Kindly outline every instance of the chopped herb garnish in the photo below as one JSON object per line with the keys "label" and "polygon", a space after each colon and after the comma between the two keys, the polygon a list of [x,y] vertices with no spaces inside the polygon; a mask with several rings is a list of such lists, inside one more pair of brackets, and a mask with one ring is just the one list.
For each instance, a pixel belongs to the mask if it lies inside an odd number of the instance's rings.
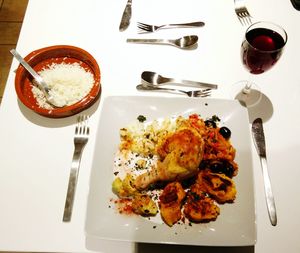
{"label": "chopped herb garnish", "polygon": [[218,116],[214,115],[213,115],[211,119],[215,122],[220,122],[220,118]]}
{"label": "chopped herb garnish", "polygon": [[142,115],[139,115],[137,118],[139,122],[144,123],[142,122],[146,121],[146,117]]}

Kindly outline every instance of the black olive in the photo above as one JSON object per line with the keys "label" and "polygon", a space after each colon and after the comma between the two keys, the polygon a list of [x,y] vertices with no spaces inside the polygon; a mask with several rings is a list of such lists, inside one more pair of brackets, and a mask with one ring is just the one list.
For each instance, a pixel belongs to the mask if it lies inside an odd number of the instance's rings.
{"label": "black olive", "polygon": [[229,177],[231,178],[232,177],[234,173],[234,169],[233,165],[229,162],[225,160],[223,161],[215,161],[210,164],[209,169],[214,173],[220,173],[224,174]]}
{"label": "black olive", "polygon": [[231,132],[229,128],[225,127],[221,127],[219,130],[219,132],[225,139],[229,139],[231,136]]}
{"label": "black olive", "polygon": [[215,163],[210,164],[210,170],[215,173],[219,173],[223,171],[223,167],[224,167],[222,163],[218,162],[213,162]]}
{"label": "black olive", "polygon": [[210,119],[206,120],[205,121],[205,125],[208,127],[216,128],[217,124],[216,126],[216,122]]}

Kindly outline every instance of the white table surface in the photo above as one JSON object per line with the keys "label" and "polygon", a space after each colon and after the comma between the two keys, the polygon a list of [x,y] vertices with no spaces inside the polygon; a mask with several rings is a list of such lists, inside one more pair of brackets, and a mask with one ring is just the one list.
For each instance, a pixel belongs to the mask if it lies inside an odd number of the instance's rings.
{"label": "white table surface", "polygon": [[[253,144],[253,155],[257,225],[257,241],[256,246],[232,248],[196,247],[142,244],[106,241],[85,237],[84,225],[90,174],[97,126],[104,97],[111,95],[142,95],[134,89],[139,82],[142,71],[151,70],[170,76],[219,84],[219,89],[212,94],[216,98],[231,98],[229,90],[235,82],[249,77],[240,62],[240,45],[246,28],[240,24],[234,12],[233,1],[227,0],[163,0],[134,0],[132,23],[125,32],[119,33],[118,28],[126,0],[107,1],[101,0],[30,0],[28,6],[18,43],[17,49],[23,56],[40,47],[61,44],[75,45],[89,51],[97,60],[101,69],[102,95],[100,101],[86,112],[90,114],[91,138],[83,153],[73,215],[71,223],[62,223],[62,217],[73,149],[73,135],[76,116],[62,119],[50,119],[42,117],[25,108],[17,99],[14,86],[15,69],[19,63],[13,62],[0,109],[0,251],[87,252],[86,244],[92,250],[104,252],[252,252],[260,253],[278,252],[300,253],[300,247],[298,230],[300,226],[299,180],[300,176],[300,145],[299,134],[300,82],[299,55],[300,35],[299,31],[300,13],[293,8],[289,0],[250,0],[246,3],[254,21],[267,20],[277,23],[285,28],[289,37],[283,56],[273,69],[254,78],[265,95],[263,105],[249,112],[249,118],[262,117],[265,123],[269,170],[277,207],[278,223],[276,227],[271,226],[267,212],[263,189],[263,181],[258,157]],[[198,29],[180,29],[145,35],[147,37],[178,37],[192,33],[199,35],[199,47],[194,50],[180,50],[174,47],[127,44],[126,37],[143,37],[137,34],[135,25],[137,21],[153,23],[187,22],[201,19],[206,22],[206,26]],[[175,96],[156,93],[142,93],[146,95]]]}

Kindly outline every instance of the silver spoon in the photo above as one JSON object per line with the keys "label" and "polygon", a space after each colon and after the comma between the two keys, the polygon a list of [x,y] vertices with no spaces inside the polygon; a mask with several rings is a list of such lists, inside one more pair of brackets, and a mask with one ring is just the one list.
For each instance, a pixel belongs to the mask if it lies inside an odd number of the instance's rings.
{"label": "silver spoon", "polygon": [[62,107],[66,105],[61,102],[62,101],[56,101],[52,95],[50,93],[50,89],[47,84],[39,74],[27,63],[15,49],[10,50],[11,53],[20,63],[32,76],[39,87],[44,94],[47,101],[48,102],[52,105],[56,107]]}
{"label": "silver spoon", "polygon": [[185,86],[200,87],[204,87],[213,89],[217,89],[218,87],[218,85],[201,82],[199,82],[187,80],[176,79],[172,78],[164,77],[154,72],[148,71],[144,71],[141,75],[142,81],[150,84],[155,86],[159,86],[172,83],[175,84],[182,84]]}
{"label": "silver spoon", "polygon": [[181,49],[185,49],[190,48],[195,45],[196,45],[198,40],[198,36],[196,35],[188,35],[190,36],[186,36],[176,39],[127,39],[127,42],[135,43],[154,44],[162,44],[171,45]]}

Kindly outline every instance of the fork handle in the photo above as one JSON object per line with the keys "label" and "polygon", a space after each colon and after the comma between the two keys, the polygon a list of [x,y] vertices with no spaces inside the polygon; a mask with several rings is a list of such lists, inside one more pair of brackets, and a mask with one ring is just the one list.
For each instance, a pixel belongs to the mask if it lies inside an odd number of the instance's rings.
{"label": "fork handle", "polygon": [[197,27],[201,27],[205,25],[205,23],[200,21],[198,22],[183,23],[173,24],[169,24],[160,26],[160,28],[186,28]]}
{"label": "fork handle", "polygon": [[79,171],[81,157],[84,146],[76,145],[75,143],[75,148],[74,150],[69,179],[67,194],[65,204],[63,219],[64,222],[69,222],[71,219],[75,194],[77,182]]}
{"label": "fork handle", "polygon": [[141,90],[154,91],[163,91],[170,92],[178,94],[183,94],[188,95],[188,93],[182,90],[175,89],[169,88],[153,87],[149,85],[143,85],[141,84],[136,86],[137,90]]}

